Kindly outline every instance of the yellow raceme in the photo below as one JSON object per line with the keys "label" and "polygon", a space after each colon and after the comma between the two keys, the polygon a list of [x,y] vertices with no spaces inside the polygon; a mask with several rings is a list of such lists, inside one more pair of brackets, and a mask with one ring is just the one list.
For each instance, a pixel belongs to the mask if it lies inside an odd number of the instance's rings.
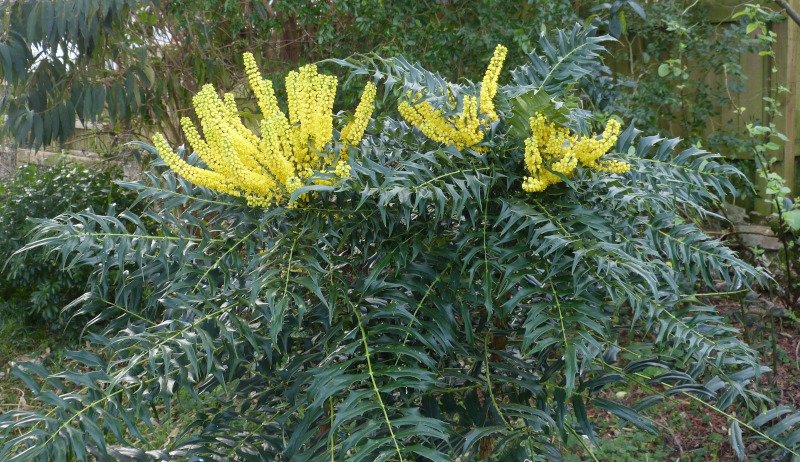
{"label": "yellow raceme", "polygon": [[[212,85],[206,85],[192,100],[200,125],[199,129],[188,117],[180,120],[188,143],[204,162],[207,168],[190,165],[173,151],[163,136],[158,134],[153,137],[154,145],[162,159],[179,175],[191,182],[224,193],[245,198],[251,206],[269,206],[283,203],[312,176],[324,174],[325,179],[314,178],[314,184],[330,185],[350,175],[347,146],[360,144],[372,116],[377,88],[371,83],[367,84],[351,120],[335,139],[333,107],[337,83],[336,77],[319,74],[315,66],[309,65],[289,73],[286,78],[288,116],[279,107],[272,83],[262,78],[252,54],[244,54],[245,70],[263,116],[258,135],[242,124],[233,95],[225,94],[221,100]],[[524,178],[522,189],[528,192],[539,192],[573,175],[579,165],[602,172],[625,173],[631,166],[623,161],[601,158],[615,145],[621,126],[615,119],[609,121],[601,137],[580,137],[567,129],[550,122],[539,112],[529,120],[532,135],[525,140],[525,167],[529,175]],[[497,83],[507,51],[502,45],[498,45],[488,67],[477,96],[465,95],[462,99],[460,112],[455,114],[456,100],[448,86],[448,111],[437,109],[428,101],[420,101],[424,94],[408,92],[398,107],[400,114],[430,139],[445,145],[482,150],[476,145],[483,140],[487,126],[498,119],[493,100],[497,92]]]}
{"label": "yellow raceme", "polygon": [[[208,169],[189,165],[173,151],[163,136],[158,134],[153,137],[154,145],[162,158],[175,172],[189,181],[228,194],[245,197],[251,206],[267,206],[281,203],[295,190],[304,184],[304,179],[319,173],[329,173],[341,178],[349,176],[350,167],[347,163],[347,146],[360,143],[373,112],[376,89],[372,83],[367,84],[352,121],[342,129],[339,139],[338,160],[334,154],[333,106],[337,83],[336,77],[318,74],[316,66],[308,65],[287,74],[286,81],[289,115],[280,110],[271,82],[262,78],[252,54],[244,53],[245,70],[263,116],[260,129],[260,137],[243,125],[232,93],[219,98],[213,86],[207,85],[194,97],[193,104],[200,123],[201,133],[190,119],[182,118],[181,125],[189,144],[205,163]],[[316,181],[328,185],[331,181]]]}
{"label": "yellow raceme", "polygon": [[528,192],[541,192],[551,185],[563,181],[558,172],[568,178],[573,175],[578,165],[604,172],[624,173],[630,170],[630,165],[622,161],[601,159],[616,143],[620,130],[620,124],[615,120],[609,120],[600,140],[595,137],[584,137],[579,139],[578,135],[569,133],[569,129],[549,122],[538,112],[530,121],[532,135],[525,140],[525,165],[530,175],[524,178],[522,189]]}
{"label": "yellow raceme", "polygon": [[[508,50],[502,45],[498,45],[491,60],[483,79],[481,86],[480,99],[473,96],[465,96],[460,114],[445,116],[445,110],[437,109],[428,101],[417,102],[425,96],[421,93],[407,94],[407,99],[400,102],[398,106],[398,111],[405,120],[419,129],[427,137],[432,140],[445,145],[453,145],[460,150],[473,147],[483,140],[486,127],[498,118],[493,100],[497,92],[497,82]],[[450,94],[448,112],[451,113],[456,111],[456,102]],[[479,147],[474,149],[478,151],[484,150]]]}
{"label": "yellow raceme", "polygon": [[498,44],[483,79],[481,88],[480,101],[480,108],[482,113],[491,121],[495,121],[498,117],[496,113],[493,100],[497,92],[497,85],[502,66],[507,54],[507,48]]}
{"label": "yellow raceme", "polygon": [[[365,89],[360,102],[355,112],[353,120],[346,125],[341,132],[340,139],[344,144],[354,145],[359,143],[362,138],[372,115],[377,88],[370,82]],[[340,155],[340,160],[347,160],[346,151],[343,151]]]}

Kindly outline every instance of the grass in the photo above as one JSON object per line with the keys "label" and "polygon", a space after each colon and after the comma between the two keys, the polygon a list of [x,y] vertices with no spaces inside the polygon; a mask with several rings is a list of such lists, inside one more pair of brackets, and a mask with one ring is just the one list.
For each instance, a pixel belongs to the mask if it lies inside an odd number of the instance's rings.
{"label": "grass", "polygon": [[[626,462],[653,462],[667,460],[670,450],[666,445],[662,435],[653,435],[645,432],[622,429],[614,438],[602,438],[598,440],[599,448],[595,448],[594,455],[599,460]],[[569,462],[578,462],[593,460],[578,441],[569,444],[564,453],[564,461]],[[586,440],[587,445],[591,444]]]}
{"label": "grass", "polygon": [[33,361],[48,366],[57,366],[63,363],[63,352],[67,349],[77,347],[79,342],[77,334],[50,330],[45,323],[36,324],[16,319],[6,319],[0,322],[0,404],[2,408],[0,412],[4,412],[15,408],[14,404],[32,405],[32,399],[24,384],[11,373],[11,361]]}

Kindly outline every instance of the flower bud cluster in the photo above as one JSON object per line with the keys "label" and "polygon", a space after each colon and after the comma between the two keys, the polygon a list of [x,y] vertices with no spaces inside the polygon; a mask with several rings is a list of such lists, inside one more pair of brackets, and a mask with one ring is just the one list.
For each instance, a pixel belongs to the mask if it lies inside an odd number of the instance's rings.
{"label": "flower bud cluster", "polygon": [[[359,143],[363,136],[372,115],[377,90],[374,84],[369,82],[366,86],[352,120],[341,130],[340,141],[347,145],[354,145]],[[340,160],[347,160],[347,152],[344,148],[340,154]]]}
{"label": "flower bud cluster", "polygon": [[480,109],[485,114],[487,119],[494,122],[498,117],[495,108],[493,100],[497,92],[497,84],[504,60],[505,60],[508,49],[502,45],[498,45],[495,50],[482,82],[480,100]]}
{"label": "flower bud cluster", "polygon": [[350,176],[351,166],[345,161],[340,160],[336,165],[334,172],[339,178],[346,178]]}
{"label": "flower bud cluster", "polygon": [[572,178],[579,163],[584,167],[604,172],[623,173],[630,169],[630,165],[623,161],[600,159],[615,145],[620,129],[620,123],[612,119],[607,125],[602,137],[580,137],[576,134],[570,134],[568,129],[548,122],[542,114],[538,113],[530,119],[532,135],[525,140],[525,165],[530,175],[525,177],[522,187],[526,192],[542,192],[549,186],[562,181],[562,177]]}
{"label": "flower bud cluster", "polygon": [[347,146],[359,143],[372,115],[376,88],[371,82],[367,85],[353,120],[341,131],[338,164],[333,153],[333,105],[337,82],[336,77],[319,74],[314,65],[304,66],[286,77],[289,117],[280,110],[271,82],[262,78],[251,53],[245,53],[244,58],[245,70],[263,115],[259,137],[245,126],[239,117],[235,99],[232,94],[225,94],[221,100],[212,85],[207,85],[194,97],[193,102],[203,136],[189,118],[182,118],[181,125],[188,142],[208,168],[189,165],[173,151],[163,136],[159,134],[153,137],[154,144],[163,160],[177,173],[189,181],[224,193],[247,198],[249,204],[255,206],[267,206],[280,203],[304,184],[304,180],[320,172],[335,174],[340,178],[348,177],[351,169],[347,163]]}
{"label": "flower bud cluster", "polygon": [[160,134],[156,134],[153,138],[154,147],[165,162],[177,173],[182,177],[191,182],[199,185],[209,187],[228,194],[236,196],[241,196],[239,191],[230,180],[229,176],[222,174],[218,172],[197,167],[188,164],[180,157],[174,153],[165,138]]}
{"label": "flower bud cluster", "polygon": [[[475,145],[483,139],[484,134],[480,129],[480,123],[477,112],[477,104],[474,97],[464,96],[464,109],[461,114],[449,117],[443,117],[444,110],[435,109],[431,103],[427,101],[414,105],[402,100],[398,107],[400,114],[410,123],[415,126],[430,139],[445,145],[453,145],[459,150]],[[418,94],[414,97],[418,99],[423,95]]]}
{"label": "flower bud cluster", "polygon": [[318,153],[323,150],[332,137],[333,123],[332,109],[337,83],[337,77],[318,74],[315,65],[307,65],[302,67],[297,71],[290,71],[286,78],[286,84],[290,124],[294,127],[293,134],[293,161],[301,169],[309,168],[314,169],[319,167],[320,159]]}
{"label": "flower bud cluster", "polygon": [[[425,96],[418,92],[412,95],[410,90],[407,94],[407,100],[401,101],[398,106],[398,110],[402,117],[411,124],[417,127],[425,136],[434,141],[447,145],[453,144],[459,150],[475,146],[483,140],[486,127],[498,118],[493,100],[497,92],[497,83],[507,51],[502,45],[498,45],[484,77],[479,101],[475,96],[464,96],[460,113],[456,113],[457,109],[456,100],[448,89],[448,101],[446,110],[434,108],[430,101],[417,102]],[[481,147],[474,150],[482,151]]]}

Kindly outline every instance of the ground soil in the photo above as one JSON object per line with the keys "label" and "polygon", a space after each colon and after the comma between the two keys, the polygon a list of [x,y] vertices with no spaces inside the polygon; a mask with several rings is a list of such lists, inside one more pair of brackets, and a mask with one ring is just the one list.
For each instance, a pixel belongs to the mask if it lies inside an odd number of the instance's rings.
{"label": "ground soil", "polygon": [[16,160],[12,152],[8,150],[2,145],[0,143],[0,179],[9,178],[14,174],[16,167]]}
{"label": "ground soil", "polygon": [[[776,318],[776,337],[778,350],[777,367],[775,371],[762,375],[759,384],[761,392],[774,398],[777,405],[787,405],[797,408],[800,401],[800,327],[789,318]],[[728,441],[728,425],[727,418],[714,412],[700,414],[690,411],[694,404],[681,399],[684,414],[688,424],[672,433],[669,445],[673,450],[671,455],[680,460],[681,455],[708,445],[711,433],[715,433],[725,438],[719,443],[719,450],[714,458],[705,458],[699,460],[708,460],[733,461],[737,459]],[[749,327],[754,340],[751,345],[761,353],[761,363],[772,368],[773,362],[769,314],[755,312],[761,315],[761,319],[757,319]],[[733,320],[733,325],[743,331],[741,323],[737,320],[740,306],[738,301],[728,300],[718,300],[717,305],[720,314],[727,314],[729,319]],[[754,455],[750,460],[782,461],[790,459],[774,458],[765,455],[755,456],[768,447],[754,440],[747,441],[747,431],[743,430],[747,453]]]}

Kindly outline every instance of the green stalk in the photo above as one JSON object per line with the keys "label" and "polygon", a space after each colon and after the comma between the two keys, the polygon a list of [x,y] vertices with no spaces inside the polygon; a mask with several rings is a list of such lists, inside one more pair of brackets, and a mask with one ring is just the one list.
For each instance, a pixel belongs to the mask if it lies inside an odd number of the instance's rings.
{"label": "green stalk", "polygon": [[365,355],[367,363],[368,372],[377,398],[382,411],[391,437],[398,455],[400,462],[404,461],[399,445],[393,431],[387,410],[382,400],[379,389],[376,382],[370,359],[370,354],[366,337],[366,332],[364,328],[359,315],[355,309],[355,306],[353,312],[357,320],[360,331],[362,335],[362,342],[365,349]]}

